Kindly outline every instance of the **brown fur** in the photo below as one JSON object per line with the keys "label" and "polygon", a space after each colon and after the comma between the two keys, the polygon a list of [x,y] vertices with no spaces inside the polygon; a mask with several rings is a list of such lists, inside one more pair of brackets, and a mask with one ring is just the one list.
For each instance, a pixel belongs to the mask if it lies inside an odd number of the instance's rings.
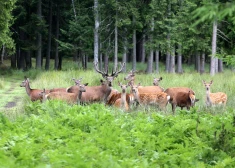
{"label": "brown fur", "polygon": [[210,83],[206,83],[204,80],[203,83],[206,89],[206,105],[210,106],[212,105],[223,104],[225,107],[227,100],[227,96],[226,94],[222,92],[212,93],[210,91],[210,87],[213,82],[211,79]]}
{"label": "brown fur", "polygon": [[[30,98],[31,101],[35,101],[39,100],[42,101],[42,96],[39,94],[44,90],[38,89],[31,89],[30,86],[29,82],[29,78],[25,77],[25,80],[21,83],[20,87],[24,87],[26,88],[26,92]],[[49,90],[45,90],[46,93],[49,93]]]}
{"label": "brown fur", "polygon": [[55,88],[53,89],[48,90],[51,92],[67,92],[67,88]]}
{"label": "brown fur", "polygon": [[[176,106],[181,107],[182,110],[184,106],[185,107],[189,110],[191,106],[194,106],[194,104],[196,101],[200,101],[197,99],[195,99],[195,93],[192,89],[185,87],[173,87],[165,90],[165,94],[166,92],[171,97],[169,102],[172,106],[172,111],[174,115]],[[193,98],[194,102],[193,105],[190,98]]]}
{"label": "brown fur", "polygon": [[57,100],[62,100],[70,104],[74,104],[78,102],[79,101],[81,101],[82,96],[82,92],[86,92],[85,86],[87,86],[87,84],[82,85],[82,84],[78,86],[79,88],[78,92],[74,93],[62,92],[51,92],[48,94],[46,94],[44,100],[47,99],[52,100],[56,99]]}
{"label": "brown fur", "polygon": [[[107,98],[111,92],[111,89],[107,82],[101,80],[101,82],[102,84],[98,86],[87,86],[86,88],[86,92],[84,92],[82,97],[81,100],[81,101],[86,103],[93,102],[99,102],[103,101],[106,102],[107,100]],[[66,92],[73,93],[77,93],[79,91],[79,87],[77,86],[72,86],[66,90],[68,91]]]}
{"label": "brown fur", "polygon": [[166,105],[167,105],[170,98],[171,97],[166,94],[166,93],[161,91],[161,92],[144,93],[140,93],[139,90],[139,85],[135,85],[133,86],[132,84],[131,89],[132,90],[135,100],[141,105],[146,105],[144,106],[152,104],[154,105],[158,105],[160,109],[164,110],[166,109]]}

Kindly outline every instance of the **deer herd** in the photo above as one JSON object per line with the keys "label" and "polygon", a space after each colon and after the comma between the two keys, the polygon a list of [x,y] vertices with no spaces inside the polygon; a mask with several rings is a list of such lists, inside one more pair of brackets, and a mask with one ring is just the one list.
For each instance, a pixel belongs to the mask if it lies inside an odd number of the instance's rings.
{"label": "deer herd", "polygon": [[[107,106],[112,106],[128,111],[133,108],[140,106],[145,107],[151,105],[158,107],[161,110],[166,111],[166,107],[169,102],[171,104],[173,115],[175,112],[176,107],[180,107],[182,110],[185,106],[188,110],[196,104],[194,103],[200,100],[195,98],[195,92],[191,88],[183,87],[172,87],[165,89],[159,86],[159,83],[162,79],[162,77],[153,79],[153,85],[149,86],[141,86],[141,83],[135,84],[135,71],[131,70],[124,79],[127,82],[124,84],[118,82],[121,92],[116,89],[114,89],[112,85],[115,78],[117,78],[119,73],[122,72],[125,63],[121,64],[119,71],[112,71],[111,75],[108,74],[108,68],[103,71],[99,70],[98,63],[94,63],[94,67],[96,71],[101,74],[104,80],[100,80],[100,85],[96,86],[88,86],[88,83],[82,84],[82,78],[78,79],[73,79],[76,85],[66,88],[56,88],[47,90],[45,89],[31,89],[29,82],[29,78],[26,77],[20,86],[26,88],[26,92],[30,98],[31,101],[35,101],[39,100],[42,102],[55,99],[64,101],[70,104],[84,104],[98,102],[103,102]],[[210,87],[214,81],[207,83],[203,80],[203,83],[206,89],[206,105],[209,106],[220,104],[225,106],[227,101],[227,96],[224,92],[210,93]],[[130,92],[128,94],[127,89],[130,88]]]}

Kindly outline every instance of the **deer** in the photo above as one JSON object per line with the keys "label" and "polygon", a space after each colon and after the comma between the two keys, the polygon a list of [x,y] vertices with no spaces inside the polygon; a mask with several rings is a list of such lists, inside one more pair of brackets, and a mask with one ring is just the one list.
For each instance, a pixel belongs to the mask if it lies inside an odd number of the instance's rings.
{"label": "deer", "polygon": [[216,105],[220,105],[220,104],[225,106],[227,102],[227,94],[226,94],[223,92],[221,92],[211,93],[210,88],[211,84],[212,86],[213,80],[212,80],[208,83],[207,84],[204,80],[202,81],[206,89],[206,105],[209,106]]}
{"label": "deer", "polygon": [[118,108],[120,108],[126,111],[130,110],[129,109],[129,99],[127,95],[126,96],[126,91],[129,85],[128,84],[126,85],[122,84],[119,82],[118,81],[120,88],[121,86],[121,98],[119,98],[114,102],[114,106]]}
{"label": "deer", "polygon": [[140,93],[138,87],[140,86],[140,82],[138,85],[132,85],[131,88],[133,94],[136,101],[142,106],[151,105],[155,105],[159,106],[160,109],[165,111],[166,109],[166,104],[167,106],[169,99],[170,101],[170,96],[166,93],[162,91],[160,92],[144,93]]}
{"label": "deer", "polygon": [[[48,90],[51,92],[67,92],[67,88],[54,88],[52,89]],[[78,79],[72,78],[73,81],[74,79],[75,85],[80,85],[81,83],[82,78]]]}
{"label": "deer", "polygon": [[174,115],[175,113],[176,106],[181,107],[181,111],[184,107],[186,107],[188,111],[190,108],[191,107],[195,105],[195,101],[196,102],[200,100],[195,98],[195,93],[192,89],[185,87],[173,87],[166,89],[164,92],[168,94],[171,98],[170,97],[169,103],[170,103],[172,107],[172,111]]}
{"label": "deer", "polygon": [[[86,92],[84,92],[82,97],[81,100],[82,102],[86,103],[99,102],[103,101],[106,102],[107,100],[107,98],[111,92],[111,89],[108,81],[103,81],[101,78],[100,83],[101,81],[101,85],[95,86],[87,86],[86,88]],[[69,93],[77,93],[79,90],[79,86],[75,85],[68,88],[67,91]]]}
{"label": "deer", "polygon": [[[139,86],[138,89],[139,93],[155,93],[164,91],[164,89],[159,86]],[[131,70],[127,75],[128,76],[124,77],[124,80],[127,80],[130,85],[131,86],[135,85],[134,80],[135,82],[135,71]]]}
{"label": "deer", "polygon": [[77,103],[79,105],[82,100],[82,94],[86,92],[86,88],[85,87],[89,84],[87,83],[85,84],[81,84],[77,87],[79,87],[78,91],[73,93],[63,92],[51,92],[47,94],[46,95],[43,91],[41,94],[43,97],[43,99],[44,101],[48,99],[49,100],[55,100],[53,99],[65,101],[70,104],[74,104]]}
{"label": "deer", "polygon": [[[94,86],[86,87],[86,91],[83,95],[82,100],[84,102],[97,102],[104,101],[106,104],[108,97],[112,91],[112,83],[113,81],[123,69],[125,63],[121,64],[121,68],[117,71],[112,71],[111,75],[108,74],[108,67],[106,71],[106,72],[99,70],[97,62],[94,62],[94,67],[97,72],[100,73],[105,80],[106,81],[100,80],[101,84],[102,85],[96,86]],[[78,88],[77,86],[73,86],[69,88],[68,87],[67,92],[75,92],[79,89]]]}
{"label": "deer", "polygon": [[[39,100],[42,101],[42,97],[38,94],[42,92],[42,90],[38,89],[31,89],[29,82],[29,78],[28,78],[25,76],[23,81],[20,85],[20,87],[24,87],[26,88],[26,92],[28,96],[29,96],[31,101],[35,101]],[[49,93],[49,90],[45,90],[46,93]]]}

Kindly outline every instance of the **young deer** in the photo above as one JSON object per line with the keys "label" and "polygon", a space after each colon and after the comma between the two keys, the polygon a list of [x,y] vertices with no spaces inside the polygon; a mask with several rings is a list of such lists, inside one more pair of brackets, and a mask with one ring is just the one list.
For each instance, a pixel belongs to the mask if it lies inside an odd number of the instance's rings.
{"label": "young deer", "polygon": [[132,85],[131,88],[133,94],[135,99],[140,105],[145,105],[143,106],[150,105],[158,105],[161,110],[165,110],[169,100],[170,100],[170,96],[166,94],[168,93],[163,92],[159,92],[153,93],[155,92],[149,93],[140,93],[138,87],[141,85],[139,84],[137,85]]}
{"label": "young deer", "polygon": [[129,104],[126,95],[126,91],[129,85],[127,85],[121,84],[119,81],[119,85],[121,88],[121,98],[120,98],[115,101],[114,106],[122,109],[126,111],[130,110],[129,109]]}
{"label": "young deer", "polygon": [[210,87],[213,82],[213,80],[210,81],[210,83],[206,83],[203,79],[203,83],[206,89],[206,105],[209,106],[220,104],[223,104],[225,107],[227,100],[227,96],[226,94],[222,92],[212,93],[210,91]]}
{"label": "young deer", "polygon": [[[20,87],[24,87],[26,88],[26,92],[30,98],[31,101],[35,101],[39,100],[42,101],[42,98],[39,94],[43,91],[39,89],[31,89],[30,86],[29,81],[29,77],[28,79],[25,75],[24,79],[25,78],[23,82],[21,83]],[[47,93],[49,93],[49,91],[47,90],[44,91]]]}

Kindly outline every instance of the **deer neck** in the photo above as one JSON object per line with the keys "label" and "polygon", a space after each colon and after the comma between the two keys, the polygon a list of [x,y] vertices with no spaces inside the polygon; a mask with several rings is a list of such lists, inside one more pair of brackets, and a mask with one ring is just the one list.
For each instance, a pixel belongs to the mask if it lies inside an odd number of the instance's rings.
{"label": "deer neck", "polygon": [[28,95],[29,97],[32,91],[32,89],[31,89],[29,84],[28,81],[25,87],[26,88],[26,92]]}
{"label": "deer neck", "polygon": [[207,91],[206,89],[206,101],[208,105],[211,105],[212,104],[210,96],[211,93],[209,88]]}
{"label": "deer neck", "polygon": [[121,98],[121,107],[124,108],[125,108],[126,98],[126,91],[124,91],[126,90],[122,91]]}
{"label": "deer neck", "polygon": [[137,102],[140,102],[139,93],[138,91],[137,91],[133,93],[134,97]]}

